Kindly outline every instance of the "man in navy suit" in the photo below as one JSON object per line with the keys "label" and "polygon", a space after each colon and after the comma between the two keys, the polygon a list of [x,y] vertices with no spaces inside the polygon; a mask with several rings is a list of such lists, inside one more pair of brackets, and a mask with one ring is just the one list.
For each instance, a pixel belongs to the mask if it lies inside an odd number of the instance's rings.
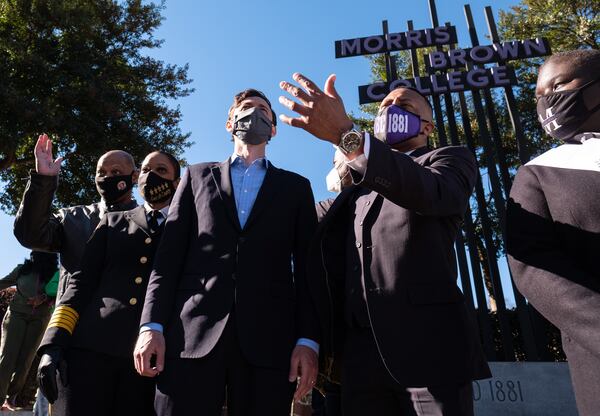
{"label": "man in navy suit", "polygon": [[[219,415],[226,396],[229,415],[289,416],[293,395],[298,399],[309,391],[316,378],[318,345],[320,333],[306,283],[306,255],[316,224],[314,202],[309,182],[301,176],[275,167],[265,156],[266,144],[276,133],[276,121],[270,102],[260,91],[249,89],[236,95],[225,126],[232,135],[235,152],[222,163],[202,163],[190,166],[185,173],[171,206],[148,287],[135,354],[137,370],[143,375],[158,376],[155,406],[158,415]],[[151,365],[152,355],[156,357],[156,366]]]}

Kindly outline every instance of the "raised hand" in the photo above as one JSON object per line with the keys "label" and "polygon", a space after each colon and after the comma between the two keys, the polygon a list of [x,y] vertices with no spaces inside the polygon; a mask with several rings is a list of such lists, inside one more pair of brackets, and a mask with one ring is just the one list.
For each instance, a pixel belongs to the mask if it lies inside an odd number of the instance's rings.
{"label": "raised hand", "polygon": [[296,98],[299,103],[281,95],[278,101],[292,111],[298,113],[300,117],[291,117],[281,114],[280,119],[286,124],[303,129],[320,139],[330,142],[337,146],[343,133],[351,129],[353,124],[347,115],[341,98],[335,89],[334,83],[337,77],[333,74],[327,78],[323,91],[310,80],[300,73],[294,73],[293,78],[302,88],[284,81],[280,82],[280,88]]}
{"label": "raised hand", "polygon": [[36,170],[38,174],[49,176],[56,176],[59,174],[63,157],[53,158],[52,146],[52,142],[46,134],[43,134],[38,137],[34,150]]}

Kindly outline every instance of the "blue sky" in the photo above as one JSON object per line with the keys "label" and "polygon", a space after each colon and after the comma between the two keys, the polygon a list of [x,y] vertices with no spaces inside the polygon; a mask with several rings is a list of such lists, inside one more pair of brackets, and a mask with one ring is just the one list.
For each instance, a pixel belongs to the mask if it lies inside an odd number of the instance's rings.
{"label": "blue sky", "polygon": [[[278,86],[280,80],[291,80],[292,72],[302,72],[321,85],[330,73],[337,73],[337,90],[344,99],[347,110],[359,114],[357,86],[370,83],[369,61],[363,57],[335,59],[334,40],[381,34],[381,20],[387,19],[392,32],[406,31],[408,20],[413,20],[415,29],[431,28],[427,0],[404,1],[392,0],[374,1],[307,0],[301,2],[254,0],[210,1],[168,0],[163,14],[165,19],[156,36],[165,40],[161,50],[151,51],[152,55],[169,63],[190,65],[189,74],[196,92],[178,102],[183,112],[182,131],[191,132],[194,145],[184,154],[189,163],[224,160],[232,151],[232,144],[225,129],[226,114],[234,94],[248,87],[260,89],[270,97],[277,113],[286,112],[276,99],[281,93]],[[326,189],[324,178],[331,166],[333,151],[331,145],[316,139],[304,132],[280,123],[278,134],[267,148],[267,156],[276,166],[297,172],[310,179],[317,200],[333,196]],[[0,212],[0,277],[7,273],[29,253],[21,247],[12,234],[12,218]],[[471,46],[466,28],[462,2],[438,0],[438,16],[441,23],[449,21],[457,27],[460,47]],[[483,37],[487,32],[483,9],[492,2],[478,0],[470,2],[482,45],[489,42]],[[515,1],[496,0],[493,7],[496,16],[499,9],[508,9]]]}

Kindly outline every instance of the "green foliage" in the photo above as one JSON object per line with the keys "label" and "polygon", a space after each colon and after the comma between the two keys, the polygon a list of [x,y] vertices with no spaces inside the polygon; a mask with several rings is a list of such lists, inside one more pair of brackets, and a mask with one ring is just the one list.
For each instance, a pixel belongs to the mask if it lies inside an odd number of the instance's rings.
{"label": "green foliage", "polygon": [[522,0],[520,4],[510,8],[510,11],[499,11],[500,20],[498,28],[501,36],[505,39],[519,39],[540,36],[550,39],[554,51],[561,51],[582,48],[600,49],[600,0]]}
{"label": "green foliage", "polygon": [[178,156],[190,145],[189,134],[182,133],[179,126],[181,115],[179,107],[171,107],[169,103],[190,93],[187,65],[182,67],[168,64],[145,55],[150,50],[160,47],[163,42],[152,35],[161,24],[164,5],[135,0],[69,0],[3,0],[0,5],[0,98],[3,104],[0,110],[0,180],[9,184],[0,195],[0,208],[13,213],[22,195],[29,169],[33,167],[33,148],[38,135],[44,132],[52,137],[60,155],[65,155],[57,199],[58,205],[89,203],[98,199],[93,180],[95,165],[99,156],[110,149],[122,149],[131,153],[138,162],[152,149],[166,150]]}

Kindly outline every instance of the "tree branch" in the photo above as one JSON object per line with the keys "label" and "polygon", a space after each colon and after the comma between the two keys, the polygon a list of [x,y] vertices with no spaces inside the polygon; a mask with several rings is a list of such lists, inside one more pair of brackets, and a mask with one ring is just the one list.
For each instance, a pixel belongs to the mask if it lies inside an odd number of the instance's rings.
{"label": "tree branch", "polygon": [[7,152],[6,156],[4,158],[0,159],[0,170],[8,169],[11,166],[16,162],[16,158],[15,149],[9,149]]}

